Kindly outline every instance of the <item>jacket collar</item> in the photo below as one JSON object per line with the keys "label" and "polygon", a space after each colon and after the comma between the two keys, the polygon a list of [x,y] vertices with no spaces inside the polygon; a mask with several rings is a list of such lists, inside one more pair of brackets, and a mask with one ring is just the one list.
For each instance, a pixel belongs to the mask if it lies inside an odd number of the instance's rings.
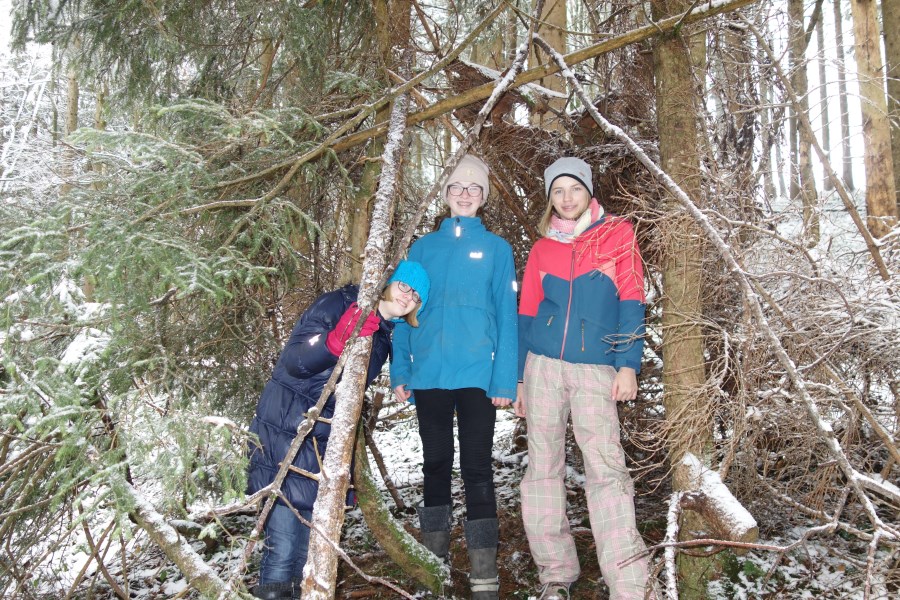
{"label": "jacket collar", "polygon": [[390,334],[395,327],[395,323],[390,320],[383,318],[380,313],[377,313],[380,321],[379,325],[379,329],[384,332]]}
{"label": "jacket collar", "polygon": [[485,226],[482,223],[480,217],[448,217],[443,220],[440,226],[439,231],[446,234],[457,237],[463,232],[467,232],[471,233],[485,230]]}

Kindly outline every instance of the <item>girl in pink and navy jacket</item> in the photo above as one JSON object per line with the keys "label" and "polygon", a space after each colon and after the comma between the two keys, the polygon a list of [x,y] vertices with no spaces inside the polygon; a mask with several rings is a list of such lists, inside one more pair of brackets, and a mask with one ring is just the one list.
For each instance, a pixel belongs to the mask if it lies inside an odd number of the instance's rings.
{"label": "girl in pink and navy jacket", "polygon": [[633,486],[621,445],[616,402],[635,399],[637,391],[636,375],[640,371],[644,329],[644,293],[642,263],[632,227],[627,220],[606,214],[593,196],[592,173],[587,162],[566,156],[553,163],[544,173],[548,204],[539,228],[544,237],[536,242],[529,255],[523,279],[519,310],[519,383],[516,414],[527,419],[529,464],[521,486],[523,521],[543,588],[540,599],[569,598],[569,587],[580,575],[579,563],[565,510],[565,430],[571,413],[575,436],[584,456],[587,500],[600,568],[614,600],[643,598],[647,577],[647,559],[641,559],[619,566],[645,550],[635,525]]}

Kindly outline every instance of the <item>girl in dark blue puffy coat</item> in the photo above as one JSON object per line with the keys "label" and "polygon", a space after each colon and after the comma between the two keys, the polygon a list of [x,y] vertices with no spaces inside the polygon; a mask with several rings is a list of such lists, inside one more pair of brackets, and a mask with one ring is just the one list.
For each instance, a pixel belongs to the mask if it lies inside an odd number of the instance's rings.
{"label": "girl in dark blue puffy coat", "polygon": [[[262,393],[250,430],[259,437],[259,445],[251,444],[247,494],[252,494],[271,484],[306,412],[315,405],[347,341],[360,318],[365,319],[359,335],[374,337],[365,384],[370,384],[380,372],[390,353],[393,323],[402,320],[414,327],[418,326],[417,315],[426,302],[430,286],[427,274],[418,262],[405,261],[400,263],[384,290],[375,310],[364,316],[357,305],[358,286],[350,285],[321,295],[299,318],[267,384]],[[252,592],[259,598],[291,598],[293,588],[299,592],[303,568],[306,562],[310,531],[280,499],[273,508],[265,524],[265,541],[258,585]],[[281,486],[286,501],[306,519],[310,521],[318,489],[318,481],[291,470]],[[294,467],[313,474],[319,473],[320,457],[324,457],[330,432],[330,424],[318,421],[305,439],[293,462]],[[333,394],[324,405],[321,416],[330,420],[335,411],[335,399]]]}

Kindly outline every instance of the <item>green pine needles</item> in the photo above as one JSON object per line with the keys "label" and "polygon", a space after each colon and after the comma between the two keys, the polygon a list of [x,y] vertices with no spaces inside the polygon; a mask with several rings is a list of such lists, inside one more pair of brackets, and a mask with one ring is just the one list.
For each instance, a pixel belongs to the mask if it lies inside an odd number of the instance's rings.
{"label": "green pine needles", "polygon": [[[112,522],[130,530],[131,496],[116,488],[132,481],[169,515],[184,516],[195,503],[216,504],[241,498],[245,487],[246,425],[295,313],[287,295],[299,302],[319,291],[308,286],[315,249],[333,236],[334,225],[322,226],[315,199],[322,194],[346,194],[348,182],[340,172],[326,183],[319,171],[330,167],[310,164],[286,192],[265,202],[218,206],[224,199],[257,199],[273,184],[272,176],[219,190],[215,183],[241,176],[296,151],[299,136],[320,133],[312,121],[295,110],[259,112],[237,119],[222,107],[202,100],[154,109],[144,132],[81,130],[69,140],[79,148],[83,171],[75,185],[40,214],[12,202],[0,208],[5,233],[0,244],[0,313],[2,436],[0,447],[0,535],[20,559],[43,562],[72,543],[82,521]],[[45,535],[46,543],[34,545],[33,533],[61,529],[71,529],[72,536]],[[0,570],[0,588],[15,589],[16,574]]]}

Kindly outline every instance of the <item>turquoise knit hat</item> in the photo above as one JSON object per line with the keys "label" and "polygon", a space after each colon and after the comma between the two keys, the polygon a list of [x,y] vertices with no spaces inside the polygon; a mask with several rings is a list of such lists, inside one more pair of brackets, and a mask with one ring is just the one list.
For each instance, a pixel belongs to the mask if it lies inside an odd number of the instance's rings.
{"label": "turquoise knit hat", "polygon": [[427,273],[422,265],[418,262],[405,260],[400,262],[388,282],[388,285],[396,280],[407,284],[418,294],[421,300],[421,305],[417,312],[417,316],[421,311],[427,302],[430,289],[430,280]]}

